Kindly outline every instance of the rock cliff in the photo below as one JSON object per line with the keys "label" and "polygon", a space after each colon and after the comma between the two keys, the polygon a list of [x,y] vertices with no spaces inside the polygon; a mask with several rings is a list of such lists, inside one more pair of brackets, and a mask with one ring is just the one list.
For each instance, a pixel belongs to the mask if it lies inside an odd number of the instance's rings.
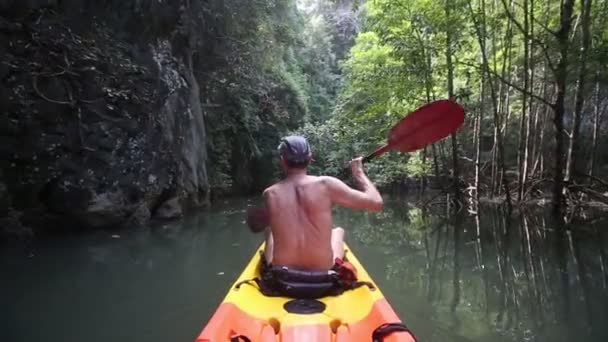
{"label": "rock cliff", "polygon": [[201,92],[194,65],[202,60],[196,53],[202,43],[200,26],[205,23],[200,3],[187,0],[126,1],[122,0],[94,1],[67,0],[0,0],[0,124],[0,217],[4,218],[4,228],[10,225],[59,230],[67,226],[100,227],[143,223],[155,215],[173,216],[181,214],[181,206],[206,204],[209,196],[205,121],[201,101]]}

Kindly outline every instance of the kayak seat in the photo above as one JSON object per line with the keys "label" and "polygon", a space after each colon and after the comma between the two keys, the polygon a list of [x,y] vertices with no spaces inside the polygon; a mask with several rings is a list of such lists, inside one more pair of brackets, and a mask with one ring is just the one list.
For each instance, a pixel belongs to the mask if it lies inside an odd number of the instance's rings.
{"label": "kayak seat", "polygon": [[363,286],[367,286],[371,291],[375,291],[375,286],[370,282],[356,280],[356,271],[352,265],[346,269],[345,265],[349,262],[340,260],[333,268],[327,271],[312,271],[304,270],[283,266],[271,265],[265,261],[263,251],[259,252],[260,261],[257,267],[256,277],[251,279],[247,279],[236,283],[234,289],[239,290],[242,285],[255,283],[262,294],[269,297],[285,297],[297,299],[317,299],[330,296],[336,296],[341,295],[344,291],[354,289]]}
{"label": "kayak seat", "polygon": [[[258,267],[259,274],[259,278],[254,280],[258,285],[260,290],[265,296],[272,297],[278,296],[299,299],[317,299],[330,296],[336,296],[341,295],[344,291],[354,289],[364,285],[369,287],[372,291],[376,288],[369,282],[362,282],[357,280],[356,275],[356,269],[345,260],[337,260],[338,262],[332,269],[325,271],[315,271],[303,270],[291,267],[272,265],[266,262],[264,254],[260,251],[260,263]],[[346,266],[347,264],[351,266],[347,270]]]}
{"label": "kayak seat", "polygon": [[299,299],[315,299],[327,296],[333,296],[338,295],[344,291],[340,284],[336,271],[315,272],[307,271],[280,266],[268,266],[263,268],[259,284],[261,292],[267,296],[284,296]]}

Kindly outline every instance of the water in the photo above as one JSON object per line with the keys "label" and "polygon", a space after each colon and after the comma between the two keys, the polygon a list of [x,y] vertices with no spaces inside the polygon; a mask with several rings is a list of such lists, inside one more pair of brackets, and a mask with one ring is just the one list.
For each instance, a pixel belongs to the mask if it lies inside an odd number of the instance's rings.
{"label": "water", "polygon": [[[572,232],[553,230],[549,219],[540,213],[517,215],[508,220],[500,210],[484,209],[480,217],[446,218],[436,212],[431,214],[399,200],[393,200],[379,215],[338,209],[335,222],[347,229],[347,241],[400,316],[422,341],[565,341],[569,340],[608,341],[607,247],[606,221],[572,227]],[[100,231],[37,240],[30,243],[0,246],[0,341],[13,342],[44,340],[52,342],[95,341],[193,341],[261,240],[261,236],[251,234],[243,224],[245,199],[216,204],[213,209],[171,224],[133,231]]]}

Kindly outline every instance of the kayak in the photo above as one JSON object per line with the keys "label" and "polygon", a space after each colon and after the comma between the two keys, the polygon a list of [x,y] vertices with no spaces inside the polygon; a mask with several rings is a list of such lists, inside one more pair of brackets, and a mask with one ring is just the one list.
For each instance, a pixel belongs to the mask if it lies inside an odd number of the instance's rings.
{"label": "kayak", "polygon": [[367,285],[344,291],[341,295],[312,299],[297,299],[284,297],[266,296],[262,293],[256,283],[252,280],[260,277],[261,256],[264,244],[262,243],[241,274],[231,287],[227,294],[198,337],[195,342],[227,341],[234,342],[242,341],[261,342],[277,341],[336,342],[357,341],[416,342],[415,337],[400,320],[380,290],[351,251],[346,247],[346,259],[356,268],[358,281]]}

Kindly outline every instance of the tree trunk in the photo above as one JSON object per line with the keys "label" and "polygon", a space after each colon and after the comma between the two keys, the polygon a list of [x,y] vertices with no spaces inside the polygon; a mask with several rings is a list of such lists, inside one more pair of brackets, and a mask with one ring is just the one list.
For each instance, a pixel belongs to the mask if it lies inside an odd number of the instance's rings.
{"label": "tree trunk", "polygon": [[557,92],[556,101],[554,105],[554,113],[555,139],[556,141],[554,155],[554,168],[553,209],[553,213],[557,220],[562,217],[564,201],[563,191],[564,187],[564,174],[563,170],[564,166],[564,136],[563,138],[566,88],[567,79],[568,57],[568,51],[570,47],[569,40],[569,34],[571,26],[574,0],[564,0],[561,8],[560,19],[560,28],[556,34],[560,51],[559,60],[556,72],[556,88]]}
{"label": "tree trunk", "polygon": [[485,93],[484,84],[484,78],[482,74],[480,94],[480,107],[474,130],[476,135],[475,148],[475,178],[474,182],[475,192],[475,212],[478,213],[479,212],[480,188],[480,163],[481,155],[480,157],[481,133],[481,126],[482,116],[484,112],[484,91]]}
{"label": "tree trunk", "polygon": [[[532,167],[530,174],[531,178],[535,176],[541,160],[543,152],[543,139],[544,125],[545,123],[543,114],[541,114],[541,105],[537,103],[534,113],[533,136],[531,149]],[[542,87],[542,97],[547,99],[548,91],[548,86],[547,82],[543,82]],[[543,64],[542,71],[543,79],[547,79],[547,66]],[[545,107],[545,111],[549,111],[549,107]],[[540,178],[542,178],[542,169],[540,173]]]}
{"label": "tree trunk", "polygon": [[546,138],[545,131],[547,119],[550,117],[550,109],[551,108],[547,107],[541,119],[542,121],[540,132],[540,139],[539,143],[540,147],[539,156],[540,161],[539,172],[542,178],[543,176],[544,178],[545,170],[545,136]]}
{"label": "tree trunk", "polygon": [[[484,59],[485,66],[484,68],[487,74],[489,88],[493,106],[494,118],[494,135],[496,155],[495,155],[497,164],[496,173],[497,180],[493,182],[493,192],[499,193],[501,188],[504,188],[507,206],[510,212],[512,207],[512,203],[509,182],[505,179],[507,169],[504,151],[504,142],[503,138],[506,136],[508,123],[510,114],[510,86],[501,82],[499,91],[497,92],[490,73],[487,55]],[[508,21],[503,43],[506,47],[506,52],[503,57],[501,74],[503,79],[507,78],[510,73],[511,66],[512,42],[513,31],[511,22]],[[478,31],[478,39],[482,52],[482,56],[486,55],[485,45],[485,41],[479,39],[480,35]],[[506,117],[503,123],[502,117],[506,107],[507,113]],[[510,6],[514,6],[512,0]],[[495,44],[493,44],[495,51],[496,49]],[[496,98],[500,98],[500,103]],[[496,51],[492,52],[496,55]],[[506,88],[506,91],[502,91]]]}
{"label": "tree trunk", "polygon": [[434,165],[436,182],[437,182],[442,185],[441,186],[443,189],[443,183],[439,165],[437,154],[436,145],[432,143],[431,148],[432,146],[433,163]]}
{"label": "tree trunk", "polygon": [[[521,196],[523,201],[523,195],[525,192],[525,186],[527,182],[529,172],[530,154],[530,144],[532,143],[531,134],[531,125],[532,111],[534,99],[531,95],[529,98],[529,103],[527,107],[528,110],[526,122],[525,137],[525,147],[523,161],[524,161],[522,179],[523,183]],[[535,65],[533,55],[531,48],[533,46],[531,38],[527,40],[529,45],[528,66],[528,73],[529,77],[528,81],[530,92],[534,94],[534,77]],[[534,36],[534,0],[529,0],[529,13],[530,17],[529,21],[530,38]]]}
{"label": "tree trunk", "polygon": [[[419,31],[416,31],[417,35],[418,41],[421,45],[422,49],[422,53],[425,67],[424,68],[424,77],[426,98],[427,102],[431,102],[432,100],[431,94],[432,90],[432,76],[433,68],[431,62],[430,54],[427,53],[425,43]],[[433,143],[432,148],[432,152],[435,171],[435,175],[436,181],[440,179],[440,175],[439,168],[437,161],[435,145]],[[427,163],[426,162],[427,152],[426,146],[423,153],[422,152],[423,164]],[[425,178],[421,178],[421,181]],[[424,182],[422,185],[424,186]]]}
{"label": "tree trunk", "polygon": [[[511,204],[509,185],[504,180],[506,169],[502,139],[506,134],[506,124],[503,130],[502,118],[505,108],[509,109],[510,90],[510,86],[502,82],[498,83],[498,93],[492,84],[492,79],[488,68],[488,78],[494,109],[494,146],[493,151],[492,190],[492,194],[498,194],[505,183],[505,190],[509,207]],[[510,74],[511,64],[512,42],[513,31],[511,21],[508,21],[503,41],[506,51],[502,56],[501,75],[501,79],[507,79]],[[494,35],[492,40],[493,46],[493,56],[497,56],[496,40]],[[497,70],[496,60],[494,57],[494,70]],[[510,5],[513,8],[513,0],[511,0]],[[497,5],[493,2],[493,9]],[[505,121],[508,122],[508,114]]]}
{"label": "tree trunk", "polygon": [[[512,114],[511,109],[511,98],[510,94],[511,90],[511,86],[507,86],[507,92],[505,98],[505,104],[506,114],[503,122],[501,126],[502,132],[501,137],[508,137],[508,132],[509,122]],[[502,168],[500,170],[499,185],[505,189],[505,193],[509,202],[511,196],[510,192],[510,188],[509,181],[507,177],[507,171],[508,169],[507,162],[505,159],[504,148],[501,153],[503,162]],[[508,65],[507,69],[510,70],[512,62],[512,47],[513,46],[509,45],[508,60]]]}
{"label": "tree trunk", "polygon": [[[509,124],[509,120],[511,116],[511,85],[505,85],[506,90],[504,98],[503,107],[497,112],[498,117],[496,121],[500,135],[501,143],[498,145],[499,149],[499,169],[498,184],[499,188],[504,187],[506,198],[510,209],[511,207],[511,191],[508,179],[506,179],[507,173],[507,161],[505,160],[504,145],[504,139],[507,135]],[[507,51],[504,56],[502,68],[502,78],[510,78],[511,74],[510,70],[513,62],[513,23],[509,20],[505,34],[504,41],[507,47]],[[509,6],[513,7],[513,0],[511,0]],[[500,116],[504,116],[504,119]]]}
{"label": "tree trunk", "polygon": [[581,121],[581,114],[583,107],[584,101],[586,74],[587,56],[591,40],[590,29],[590,18],[591,4],[592,0],[581,0],[581,12],[582,44],[580,54],[578,76],[575,98],[575,109],[573,119],[573,126],[570,138],[570,142],[567,155],[567,159],[565,180],[569,181],[574,177],[577,162],[576,158],[580,156],[579,138]]}
{"label": "tree trunk", "polygon": [[[475,213],[479,215],[479,207],[480,193],[479,189],[480,171],[480,155],[481,151],[480,149],[482,132],[481,131],[482,125],[481,125],[483,114],[485,111],[485,79],[483,71],[480,75],[481,79],[480,86],[480,107],[479,112],[474,130],[476,134],[475,149],[476,149],[475,166]],[[483,46],[481,46],[484,51],[481,52],[481,58],[482,64],[487,66],[488,63],[485,54],[486,43],[487,37],[485,17],[486,17],[485,6],[485,0],[481,0],[481,28],[480,41],[483,40]]]}
{"label": "tree trunk", "polygon": [[599,69],[596,73],[595,95],[594,116],[594,122],[592,140],[591,152],[588,170],[588,173],[593,176],[594,174],[597,145],[599,127],[600,119],[600,101],[601,103],[600,94],[600,73]]}
{"label": "tree trunk", "polygon": [[[448,97],[453,100],[454,97],[454,68],[452,60],[453,49],[452,48],[452,33],[449,24],[446,28],[446,56],[447,74],[448,80],[447,78]],[[458,145],[456,132],[451,135],[452,156],[453,172],[453,179],[452,186],[456,202],[462,203],[459,185],[459,180],[460,174],[459,170],[458,153],[457,147]],[[452,0],[445,0],[445,10],[447,22],[450,22]]]}
{"label": "tree trunk", "polygon": [[522,111],[520,119],[519,145],[518,150],[518,201],[521,201],[525,190],[526,175],[527,171],[526,154],[526,148],[528,137],[526,134],[525,125],[527,121],[528,113],[528,103],[530,56],[529,20],[528,7],[528,0],[524,0],[523,3],[524,16],[523,37],[524,46],[523,75],[524,83],[522,95]]}

